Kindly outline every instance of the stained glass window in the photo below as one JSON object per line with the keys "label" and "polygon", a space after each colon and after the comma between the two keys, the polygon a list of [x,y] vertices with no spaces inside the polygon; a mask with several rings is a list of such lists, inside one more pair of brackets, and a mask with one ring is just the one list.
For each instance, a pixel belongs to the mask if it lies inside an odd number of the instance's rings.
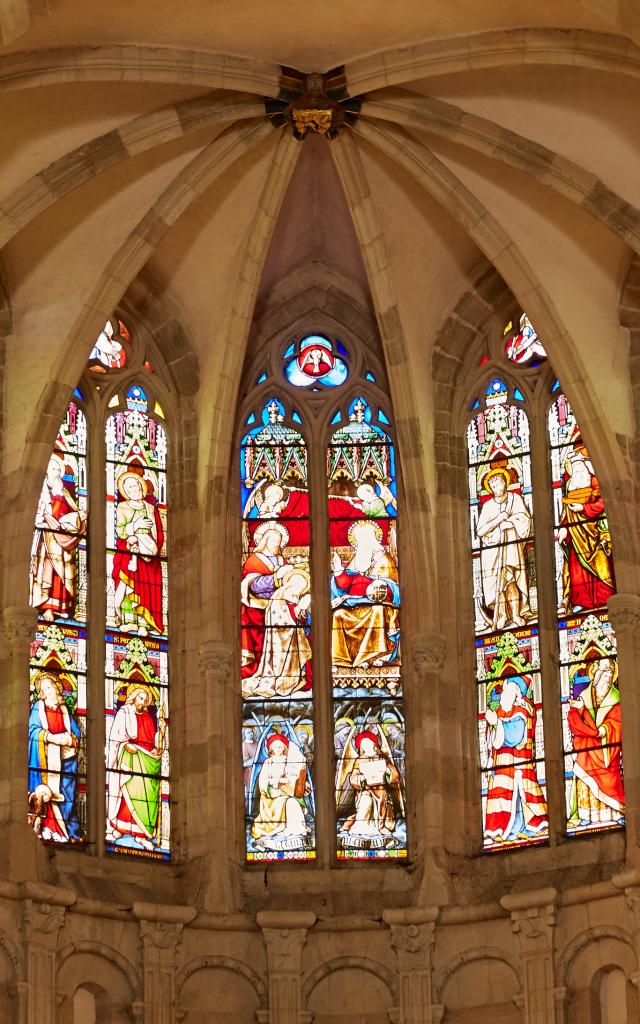
{"label": "stained glass window", "polygon": [[345,421],[333,430],[327,452],[328,504],[330,557],[331,647],[336,775],[337,855],[339,859],[405,858],[407,851],[404,783],[405,741],[400,669],[400,599],[397,542],[397,493],[394,446],[389,433],[379,425],[389,419],[379,411],[375,417],[368,402],[360,396],[351,402]]}
{"label": "stained glass window", "polygon": [[473,594],[475,615],[476,674],[484,849],[490,851],[541,842],[548,834],[541,684],[529,422],[521,402],[516,400],[505,381],[496,376],[487,386],[482,410],[471,420],[467,432]]}
{"label": "stained glass window", "polygon": [[287,381],[297,387],[319,390],[323,387],[335,387],[341,384],[347,379],[348,373],[346,348],[339,342],[333,343],[323,335],[314,334],[305,336],[298,344],[291,344],[285,354],[285,365],[284,370]]}
{"label": "stained glass window", "polygon": [[90,354],[88,364],[89,369],[97,373],[105,373],[110,370],[122,369],[125,365],[127,360],[127,351],[131,338],[128,328],[122,321],[116,318],[110,318],[106,323],[95,344]]}
{"label": "stained glass window", "polygon": [[30,709],[28,729],[28,821],[38,836],[44,841],[67,844],[82,842],[86,836],[86,706],[87,638],[87,550],[88,500],[87,477],[87,423],[84,413],[75,402],[70,402],[49,461],[37,509],[30,567],[30,604],[38,610],[37,628],[30,652]]}
{"label": "stained glass window", "polygon": [[572,835],[623,825],[625,816],[621,739],[621,721],[616,638],[607,613],[607,600],[616,591],[610,531],[598,479],[567,397],[559,393],[548,410],[548,430],[551,466],[557,606],[560,659],[560,683],[565,769],[567,828]]}
{"label": "stained glass window", "polygon": [[538,365],[547,358],[546,352],[528,316],[523,312],[520,317],[516,328],[511,321],[506,325],[504,332],[506,357],[512,362],[522,366],[532,367]]}
{"label": "stained glass window", "polygon": [[241,646],[243,713],[242,742],[245,800],[247,860],[252,861],[304,860],[315,858],[314,729],[312,694],[311,585],[309,503],[307,447],[301,432],[290,423],[298,422],[280,399],[272,396],[259,412],[250,415],[241,445],[240,469],[241,473],[243,546],[241,590]]}
{"label": "stained glass window", "polygon": [[169,762],[167,526],[167,438],[163,425],[148,413],[147,394],[138,383],[128,388],[122,408],[106,420],[106,538],[107,624],[105,640],[106,782],[106,850],[117,853],[136,853],[168,860],[170,852]]}

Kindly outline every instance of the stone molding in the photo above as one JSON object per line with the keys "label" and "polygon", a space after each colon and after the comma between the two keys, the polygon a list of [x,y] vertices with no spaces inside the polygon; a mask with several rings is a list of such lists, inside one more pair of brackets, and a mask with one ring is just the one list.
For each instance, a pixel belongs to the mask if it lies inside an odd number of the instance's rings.
{"label": "stone molding", "polygon": [[637,635],[640,631],[640,595],[634,594],[616,593],[607,600],[607,607],[612,623],[616,632]]}
{"label": "stone molding", "polygon": [[209,640],[202,643],[199,649],[199,661],[202,674],[217,681],[226,682],[231,674],[233,663],[233,647],[224,640]]}
{"label": "stone molding", "polygon": [[301,1015],[302,1008],[301,987],[302,950],[307,940],[308,931],[316,921],[316,915],[311,912],[286,912],[268,911],[258,913],[256,919],[262,932],[266,950],[269,976],[269,1024],[304,1024]]}
{"label": "stone molding", "polygon": [[391,944],[396,953],[399,971],[399,982],[400,1004],[390,1012],[391,1024],[421,1024],[432,1019],[433,1013],[432,988],[432,952],[436,937],[435,931],[439,908],[434,906],[423,911],[416,908],[383,911],[383,920],[391,930]]}
{"label": "stone molding", "polygon": [[503,908],[510,912],[513,932],[518,936],[524,974],[524,1024],[547,1024],[555,1019],[557,996],[554,975],[554,935],[557,918],[556,905],[558,894],[554,887],[504,896],[500,901]]}

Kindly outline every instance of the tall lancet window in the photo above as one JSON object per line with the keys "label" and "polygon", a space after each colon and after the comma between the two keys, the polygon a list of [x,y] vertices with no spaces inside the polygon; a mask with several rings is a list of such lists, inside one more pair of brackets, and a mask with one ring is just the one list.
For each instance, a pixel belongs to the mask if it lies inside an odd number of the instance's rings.
{"label": "tall lancet window", "polygon": [[106,849],[115,852],[142,850],[166,858],[170,851],[168,696],[169,673],[168,664],[167,497],[167,437],[161,421],[148,413],[148,398],[142,386],[136,382],[115,399],[119,408],[106,420],[106,533],[107,627],[105,636],[106,790]]}
{"label": "tall lancet window", "polygon": [[37,630],[31,647],[30,710],[28,732],[28,770],[29,822],[44,841],[67,844],[84,842],[87,834],[86,793],[87,627],[87,538],[88,514],[87,459],[87,419],[75,396],[61,424],[44,480],[36,514],[30,570],[30,604],[38,610]]}
{"label": "tall lancet window", "polygon": [[[141,339],[133,336],[122,320],[109,319],[91,351],[85,374],[69,405],[49,461],[36,514],[30,573],[30,602],[38,611],[38,624],[31,650],[28,783],[30,824],[42,841],[72,845],[87,840],[100,851],[168,859],[170,855],[168,724],[167,438],[162,408],[156,396],[160,386]],[[88,764],[88,749],[97,752],[103,741],[107,760]],[[88,451],[92,461],[92,490],[88,490]],[[92,586],[89,594],[89,547],[91,552]],[[87,747],[86,720],[93,726]],[[87,795],[87,778],[95,787]]]}
{"label": "tall lancet window", "polygon": [[[248,861],[310,860],[322,844],[335,859],[380,860],[407,856],[404,774],[404,718],[401,696],[396,464],[392,431],[378,377],[363,361],[363,354],[321,334],[307,334],[290,343],[281,357],[268,355],[250,369],[256,389],[245,405],[239,444],[242,521],[242,565],[240,589],[242,684],[242,750]],[[317,774],[315,764],[332,765],[335,792],[327,786],[327,773]],[[347,392],[336,407],[337,389]]]}
{"label": "tall lancet window", "polygon": [[400,608],[397,531],[397,493],[394,449],[387,416],[359,396],[335,416],[327,456],[330,561],[331,633],[331,665],[333,692],[338,857],[344,859],[406,857],[406,826],[404,806],[404,718],[401,695]]}
{"label": "tall lancet window", "polygon": [[481,409],[467,429],[476,659],[476,671],[484,847],[487,851],[507,845],[515,846],[543,840],[548,834],[542,707],[529,422],[518,390],[511,392],[505,381],[496,377],[489,382]]}
{"label": "tall lancet window", "polygon": [[563,736],[565,759],[567,829],[573,835],[624,824],[624,791],[622,773],[622,733],[616,641],[605,604],[615,590],[612,544],[599,482],[570,405],[565,396],[558,392],[548,412],[548,430],[552,484]]}
{"label": "tall lancet window", "polygon": [[[616,638],[607,613],[607,600],[615,591],[612,542],[599,481],[573,412],[549,366],[543,345],[525,313],[505,327],[504,340],[491,339],[482,366],[492,358],[495,370],[483,386],[484,398],[475,400],[467,433],[483,839],[487,852],[553,840],[560,831],[572,836],[624,826],[624,793],[622,769],[622,733]],[[564,774],[546,776],[544,752],[549,713],[556,718],[558,705],[561,716],[555,735],[561,736]],[[552,787],[562,799],[567,811],[563,821],[548,821],[546,794]],[[545,638],[555,635],[555,642],[540,645],[539,622],[546,623]],[[546,693],[545,723],[542,717],[542,690]]]}
{"label": "tall lancet window", "polygon": [[305,860],[315,857],[315,804],[313,770],[314,725],[312,695],[311,588],[308,464],[307,445],[298,427],[302,418],[272,396],[260,410],[249,415],[241,447],[242,523],[241,640],[243,710],[243,749],[247,850],[248,860]]}

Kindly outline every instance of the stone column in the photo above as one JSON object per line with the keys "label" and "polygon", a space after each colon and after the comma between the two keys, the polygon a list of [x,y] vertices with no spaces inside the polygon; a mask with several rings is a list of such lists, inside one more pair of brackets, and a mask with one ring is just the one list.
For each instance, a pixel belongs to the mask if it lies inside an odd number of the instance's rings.
{"label": "stone column", "polygon": [[[206,763],[198,773],[189,772],[189,791],[190,818],[195,821],[205,813],[211,815],[205,826],[207,833],[207,855],[217,861],[211,873],[208,889],[208,909],[219,910],[224,907],[232,888],[231,879],[226,866],[229,862],[229,836],[235,834],[234,827],[237,819],[244,820],[243,809],[234,802],[234,794],[240,792],[240,764],[237,751],[240,745],[240,737],[227,735],[229,702],[239,698],[239,679],[233,679],[233,648],[223,640],[210,640],[202,643],[199,649],[200,668],[204,683],[204,700],[201,710],[203,717],[199,734],[206,733],[198,743],[206,752]],[[205,791],[214,797],[203,804],[202,796]],[[238,774],[237,779],[231,778],[234,768]]]}
{"label": "stone column", "polygon": [[435,942],[435,925],[439,911],[439,907],[430,907],[423,910],[415,908],[384,910],[383,919],[391,931],[391,944],[396,953],[399,975],[399,1006],[389,1013],[393,1024],[433,1024],[432,979],[432,949]]}
{"label": "stone column", "polygon": [[269,979],[269,1024],[307,1024],[308,1016],[301,1005],[301,983],[302,951],[307,939],[308,930],[315,924],[316,916],[313,912],[284,912],[266,911],[257,914],[257,922],[262,931],[266,949]]}
{"label": "stone column", "polygon": [[[632,931],[634,938],[637,965],[640,965],[640,871],[636,868],[613,876],[612,881],[614,885],[624,892],[627,907],[632,917]],[[638,968],[628,978],[636,988],[640,988],[640,972]]]}
{"label": "stone column", "polygon": [[183,926],[195,918],[197,912],[194,908],[179,906],[166,906],[135,902],[132,910],[138,919],[142,946],[143,980],[143,1005],[141,1014],[138,1006],[139,1017],[144,1024],[177,1024],[175,978],[177,972],[178,948],[182,941]]}
{"label": "stone column", "polygon": [[640,596],[633,594],[615,594],[608,600],[608,609],[612,625],[616,633],[623,733],[624,784],[625,792],[627,836],[627,863],[629,867],[640,868],[640,707],[635,697],[635,681],[637,677],[637,667],[640,660]]}
{"label": "stone column", "polygon": [[[25,832],[23,827],[27,813],[27,740],[29,693],[29,668],[30,646],[34,639],[37,620],[37,611],[26,605],[8,607],[4,610],[2,624],[2,655],[5,665],[3,695],[3,720],[0,724],[0,736],[4,755],[0,783],[0,819],[10,827],[9,836],[5,832],[3,845],[7,869],[3,876],[26,879],[34,874],[30,870],[35,854],[36,844],[31,843],[32,857],[25,849]],[[17,825],[19,829],[18,839],[20,850],[13,849],[18,845],[12,840]]]}
{"label": "stone column", "polygon": [[519,940],[523,971],[524,1005],[523,1024],[552,1024],[556,1019],[556,1001],[558,997],[554,975],[554,938],[557,890],[548,888],[504,896],[500,901],[502,907],[511,914],[512,927]]}
{"label": "stone column", "polygon": [[26,1024],[56,1024],[57,1011],[56,1000],[57,951],[59,931],[64,925],[67,908],[75,902],[76,896],[72,892],[37,883],[23,883],[24,895],[21,904],[21,920],[25,957],[26,989]]}

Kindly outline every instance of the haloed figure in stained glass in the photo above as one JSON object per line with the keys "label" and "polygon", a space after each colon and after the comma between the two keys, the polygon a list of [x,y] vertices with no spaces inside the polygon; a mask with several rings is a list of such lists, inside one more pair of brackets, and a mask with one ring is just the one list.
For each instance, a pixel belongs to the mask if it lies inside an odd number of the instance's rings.
{"label": "haloed figure in stained glass", "polygon": [[487,732],[487,747],[492,770],[488,783],[485,824],[485,836],[498,843],[530,839],[547,831],[547,807],[545,798],[537,778],[534,761],[535,753],[535,707],[531,692],[531,681],[526,677],[516,676],[489,684],[485,717]]}
{"label": "haloed figure in stained glass", "polygon": [[576,753],[573,765],[573,781],[570,795],[569,824],[582,827],[610,823],[624,824],[624,792],[622,776],[621,751],[622,730],[619,692],[617,686],[617,659],[605,658],[589,662],[587,670],[588,684],[577,697],[569,700],[568,723]]}
{"label": "haloed figure in stained glass", "polygon": [[133,681],[126,688],[124,702],[114,716],[108,738],[107,813],[107,839],[114,842],[126,835],[132,836],[143,849],[153,851],[157,845],[160,809],[161,765],[166,733],[166,713],[161,702],[155,717],[149,709],[156,706],[156,699],[151,686]]}
{"label": "haloed figure in stained glass", "polygon": [[46,840],[60,842],[78,842],[83,838],[77,815],[76,800],[80,729],[64,698],[64,680],[53,673],[42,671],[34,678],[34,698],[29,719],[29,821],[37,835]]}
{"label": "haloed figure in stained glass", "polygon": [[510,625],[518,627],[523,625],[532,617],[525,560],[525,542],[531,531],[531,516],[519,491],[513,489],[519,480],[516,470],[508,465],[507,460],[497,459],[482,476],[482,489],[491,496],[482,503],[477,525],[477,534],[482,543],[481,559],[484,606],[480,608],[483,617],[493,629],[503,629]]}
{"label": "haloed figure in stained glass", "polygon": [[604,604],[615,591],[614,574],[611,549],[611,540],[598,481],[584,444],[578,436],[565,460],[563,479],[562,516],[557,536],[564,555],[562,574],[563,594],[560,613],[596,608]]}
{"label": "haloed figure in stained glass", "polygon": [[345,565],[336,550],[332,557],[331,599],[333,608],[332,659],[334,665],[340,667],[379,667],[389,664],[396,658],[399,638],[399,593],[397,559],[395,555],[395,528],[390,526],[388,546],[383,543],[383,531],[376,522],[357,520],[348,529],[348,538],[352,551],[351,557]]}
{"label": "haloed figure in stained glass", "polygon": [[54,452],[50,458],[37,511],[32,555],[31,588],[30,604],[36,608],[45,621],[51,622],[60,617],[73,617],[76,598],[77,562],[76,550],[86,529],[86,512],[80,510],[74,497],[64,481],[66,467],[64,458]]}
{"label": "haloed figure in stained glass", "polygon": [[264,522],[255,531],[253,548],[243,566],[242,595],[242,653],[245,696],[288,696],[305,686],[307,681],[306,671],[311,659],[310,633],[310,577],[306,564],[290,562],[283,553],[289,543],[289,530],[279,522]]}
{"label": "haloed figure in stained glass", "polygon": [[119,499],[116,516],[117,549],[113,559],[113,577],[115,585],[114,607],[117,626],[121,632],[133,632],[145,637],[150,631],[157,633],[163,633],[162,604],[162,566],[157,556],[163,545],[163,532],[161,520],[155,501],[152,482],[129,468],[118,477],[117,484]]}

